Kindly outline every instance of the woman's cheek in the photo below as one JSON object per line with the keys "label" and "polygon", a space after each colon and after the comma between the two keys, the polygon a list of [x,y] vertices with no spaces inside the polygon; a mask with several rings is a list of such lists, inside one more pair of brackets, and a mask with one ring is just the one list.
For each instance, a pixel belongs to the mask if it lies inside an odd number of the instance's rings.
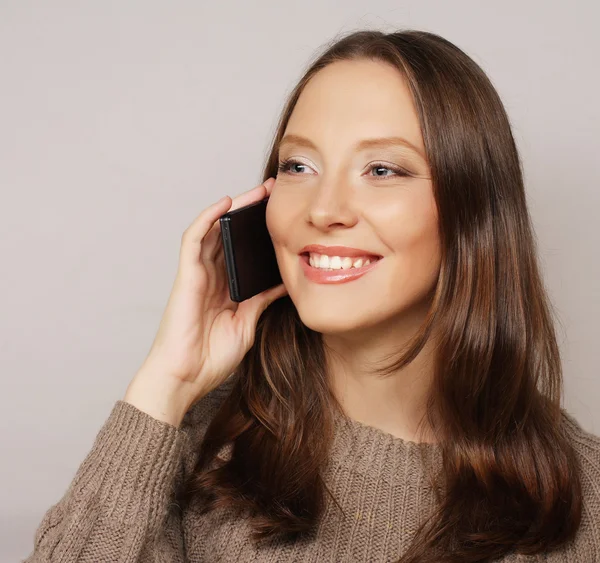
{"label": "woman's cheek", "polygon": [[285,244],[285,225],[288,220],[285,214],[286,205],[281,196],[277,194],[275,186],[274,186],[268,201],[266,209],[266,224],[274,246],[280,246]]}

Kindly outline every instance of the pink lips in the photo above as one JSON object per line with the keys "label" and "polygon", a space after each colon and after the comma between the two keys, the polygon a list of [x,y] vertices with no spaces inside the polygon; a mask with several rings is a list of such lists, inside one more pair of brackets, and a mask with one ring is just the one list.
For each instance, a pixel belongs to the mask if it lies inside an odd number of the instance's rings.
{"label": "pink lips", "polygon": [[358,268],[331,270],[326,270],[315,268],[310,266],[308,253],[299,255],[300,264],[305,275],[309,280],[317,283],[330,284],[343,283],[355,280],[361,277],[373,269],[381,260],[381,258],[376,260],[365,266]]}

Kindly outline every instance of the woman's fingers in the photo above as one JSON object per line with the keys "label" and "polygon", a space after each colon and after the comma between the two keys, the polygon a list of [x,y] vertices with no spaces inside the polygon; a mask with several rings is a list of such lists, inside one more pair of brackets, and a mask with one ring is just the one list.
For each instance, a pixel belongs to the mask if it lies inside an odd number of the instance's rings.
{"label": "woman's fingers", "polygon": [[[221,234],[221,223],[217,221],[207,235],[202,245],[201,252],[201,258],[207,267],[210,267],[219,253],[222,253]],[[267,197],[267,192],[274,182],[274,178],[269,178],[263,183],[233,199],[231,208],[227,211],[231,211],[261,200]]]}
{"label": "woman's fingers", "polygon": [[236,312],[236,316],[243,320],[245,328],[248,332],[248,338],[255,331],[258,319],[262,313],[272,302],[288,293],[283,282],[266,290],[240,303],[239,304]]}
{"label": "woman's fingers", "polygon": [[[269,178],[263,183],[233,199],[232,205],[229,211],[240,208],[263,199],[267,197],[268,193],[274,182],[274,178]],[[220,241],[221,235],[220,236],[221,227],[219,222],[216,222],[211,230],[207,235],[202,246],[201,253],[202,259],[206,265],[213,262],[217,255],[222,250],[222,246]]]}
{"label": "woman's fingers", "polygon": [[270,196],[275,182],[276,181],[275,178],[271,177],[264,182],[264,184],[267,190],[267,196]]}
{"label": "woman's fingers", "polygon": [[263,199],[266,197],[274,182],[274,178],[270,178],[252,189],[239,195],[233,199],[232,205],[230,210],[234,210]]}
{"label": "woman's fingers", "polygon": [[218,243],[220,228],[219,223],[215,224],[221,215],[227,212],[260,200],[266,197],[267,187],[272,185],[275,179],[269,178],[267,181],[231,199],[228,195],[203,210],[186,230],[182,237],[181,254],[185,260],[192,260],[196,263],[199,259],[202,242],[214,226],[214,233],[207,242],[211,248],[207,249],[209,255],[214,255],[214,250]]}

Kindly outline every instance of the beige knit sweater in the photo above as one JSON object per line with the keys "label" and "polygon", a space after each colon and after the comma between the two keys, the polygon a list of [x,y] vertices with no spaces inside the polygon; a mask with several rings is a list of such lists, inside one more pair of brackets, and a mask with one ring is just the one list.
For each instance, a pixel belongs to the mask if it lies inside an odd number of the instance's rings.
{"label": "beige knit sweater", "polygon": [[[115,562],[129,563],[264,562],[379,562],[396,560],[405,552],[418,526],[433,507],[434,496],[426,481],[427,472],[438,468],[441,459],[438,445],[406,441],[354,420],[343,418],[348,424],[339,424],[331,454],[331,462],[323,476],[343,508],[345,519],[334,505],[329,503],[315,539],[294,544],[255,548],[250,539],[248,522],[217,511],[201,516],[191,508],[180,517],[172,501],[173,493],[184,474],[194,467],[196,445],[231,384],[231,378],[191,408],[179,429],[157,420],[125,402],[117,401],[64,496],[47,511],[35,534],[33,552],[24,561],[28,563],[92,563]],[[563,409],[563,419],[583,466],[584,511],[582,523],[575,542],[560,551],[535,558],[513,555],[503,558],[505,562],[539,561],[592,563],[600,561],[600,437],[584,431],[572,416]]]}

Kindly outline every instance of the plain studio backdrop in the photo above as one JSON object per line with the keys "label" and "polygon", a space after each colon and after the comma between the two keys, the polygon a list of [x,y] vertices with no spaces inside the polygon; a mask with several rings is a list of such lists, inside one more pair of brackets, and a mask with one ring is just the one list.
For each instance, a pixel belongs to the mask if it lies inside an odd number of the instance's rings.
{"label": "plain studio backdrop", "polygon": [[316,49],[336,35],[360,28],[415,28],[438,33],[468,52],[490,77],[506,105],[524,165],[526,187],[548,290],[559,315],[558,334],[564,361],[566,406],[590,432],[600,433],[599,327],[600,309],[599,223],[600,195],[600,118],[598,65],[600,8],[595,0],[566,3],[541,1],[448,1],[306,0],[302,2],[106,1],[99,2],[1,0],[0,5],[0,313],[0,425],[0,562],[16,561],[31,553],[34,533],[45,511],[63,495],[99,430],[148,352],[174,280],[182,232],[202,210],[225,194],[232,197],[258,184],[266,151],[283,101]]}

